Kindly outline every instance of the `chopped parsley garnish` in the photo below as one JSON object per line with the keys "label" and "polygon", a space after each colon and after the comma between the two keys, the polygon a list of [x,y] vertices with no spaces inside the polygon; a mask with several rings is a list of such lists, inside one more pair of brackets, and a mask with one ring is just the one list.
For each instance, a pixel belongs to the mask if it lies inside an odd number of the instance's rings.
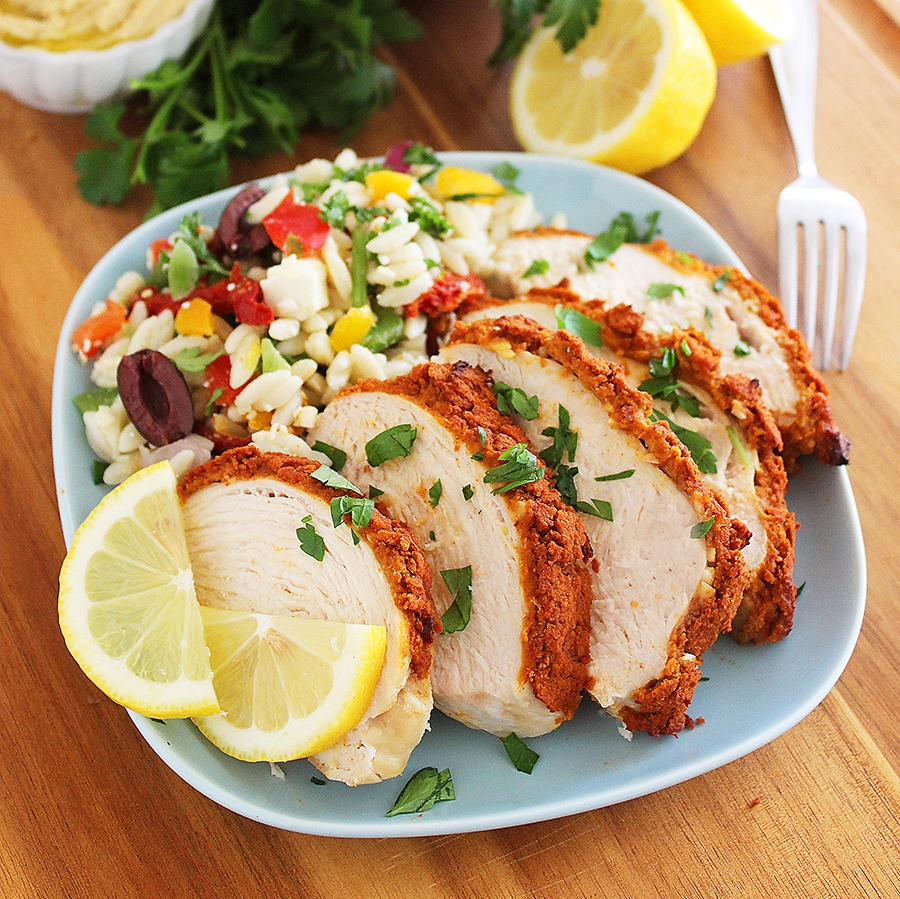
{"label": "chopped parsley garnish", "polygon": [[316,776],[311,776],[310,781],[313,785],[322,786],[326,785],[326,781]]}
{"label": "chopped parsley garnish", "polygon": [[436,239],[446,236],[452,229],[448,220],[426,197],[414,196],[407,200],[410,207],[409,220],[419,223],[420,229]]}
{"label": "chopped parsley garnish", "polygon": [[645,295],[650,299],[657,300],[667,299],[676,292],[680,293],[683,297],[685,292],[683,286],[672,283],[659,282],[650,284]]}
{"label": "chopped parsley garnish", "polygon": [[478,425],[477,431],[479,438],[481,448],[483,449],[485,445],[487,437],[487,433],[484,427]]}
{"label": "chopped parsley garnish", "polygon": [[717,277],[712,286],[713,291],[719,293],[726,285],[732,275],[732,270],[728,269]]}
{"label": "chopped parsley garnish", "polygon": [[369,485],[368,491],[368,495],[371,500],[384,495],[384,491],[383,491],[372,485]]}
{"label": "chopped parsley garnish", "polygon": [[379,353],[401,340],[404,336],[404,327],[405,321],[402,315],[394,309],[388,308],[382,308],[377,311],[376,320],[360,342],[362,346],[374,353]]}
{"label": "chopped parsley garnish", "polygon": [[574,507],[575,507],[578,501],[577,496],[577,490],[574,479],[579,470],[577,466],[568,466],[560,464],[554,469],[554,477],[558,491],[565,502]]}
{"label": "chopped parsley garnish", "polygon": [[749,453],[742,440],[733,426],[727,425],[726,431],[733,446],[743,465],[748,468],[754,468],[753,463]]}
{"label": "chopped parsley garnish", "polygon": [[582,501],[578,501],[575,505],[576,510],[585,514],[591,515],[609,522],[613,522],[613,516],[611,504],[607,501],[603,500],[591,499],[590,502]]}
{"label": "chopped parsley garnish", "polygon": [[213,390],[207,403],[205,411],[205,415],[208,417],[212,414],[212,410],[220,398],[224,393],[224,388],[219,387]]}
{"label": "chopped parsley garnish", "polygon": [[518,443],[501,453],[498,459],[505,464],[489,469],[485,474],[483,479],[485,483],[501,483],[492,492],[496,495],[503,494],[520,486],[540,480],[543,475],[543,468],[536,457],[528,449],[526,444]]}
{"label": "chopped parsley garnish", "polygon": [[324,540],[316,531],[314,527],[311,523],[311,516],[306,516],[301,522],[306,526],[295,530],[302,549],[308,555],[320,562],[324,560],[324,555],[326,550]]}
{"label": "chopped parsley garnish", "polygon": [[660,356],[649,359],[650,378],[645,380],[639,385],[639,389],[652,397],[669,403],[673,413],[682,407],[691,417],[699,417],[700,413],[699,400],[683,388],[674,375],[677,362],[676,352],[670,347],[666,347]]}
{"label": "chopped parsley garnish", "polygon": [[441,617],[442,633],[446,634],[458,632],[464,630],[470,620],[472,599],[472,566],[466,566],[462,568],[443,570],[440,574],[448,590],[454,598],[453,602]]}
{"label": "chopped parsley garnish", "polygon": [[506,160],[493,167],[491,171],[492,176],[504,187],[507,192],[515,194],[520,194],[523,192],[517,187],[516,182],[520,174],[520,170]]}
{"label": "chopped parsley garnish", "polygon": [[341,470],[346,463],[347,459],[347,454],[338,448],[317,440],[311,448],[314,452],[319,452],[328,457],[331,462],[331,468],[336,472]]}
{"label": "chopped parsley garnish", "polygon": [[682,339],[680,344],[680,348],[682,352],[685,357],[690,357],[692,354],[692,350],[689,343],[686,339]]}
{"label": "chopped parsley garnish", "polygon": [[204,371],[210,363],[223,354],[224,350],[218,350],[201,354],[199,347],[187,347],[172,357],[172,361],[180,371],[188,373],[196,373]]}
{"label": "chopped parsley garnish", "polygon": [[601,335],[601,327],[599,323],[581,313],[573,308],[558,304],[555,308],[555,314],[558,328],[569,332],[580,338],[587,345],[597,347],[603,346]]}
{"label": "chopped parsley garnish", "polygon": [[497,382],[491,387],[497,399],[497,407],[500,412],[506,414],[517,413],[530,422],[538,416],[539,401],[536,395],[530,397],[520,388],[514,387],[502,382]]}
{"label": "chopped parsley garnish", "polygon": [[515,733],[511,733],[501,741],[508,756],[517,770],[523,773],[531,774],[536,763],[540,757],[539,754],[526,745]]}
{"label": "chopped parsley garnish", "polygon": [[805,589],[807,581],[805,581],[796,587],[795,594],[795,601],[800,599],[801,596]]}
{"label": "chopped parsley garnish", "polygon": [[118,395],[117,388],[113,387],[104,388],[98,387],[89,390],[74,397],[72,401],[81,414],[90,411],[97,411],[100,406],[110,406],[116,399]]}
{"label": "chopped parsley garnish", "polygon": [[715,520],[715,516],[713,515],[707,520],[696,524],[691,528],[690,535],[691,539],[701,539],[709,533]]}
{"label": "chopped parsley garnish", "polygon": [[438,478],[428,491],[429,502],[432,507],[436,507],[441,499],[442,493],[442,482]]}
{"label": "chopped parsley garnish", "polygon": [[549,263],[546,259],[540,258],[542,259],[535,259],[526,270],[521,277],[526,278],[546,274],[549,270]]}
{"label": "chopped parsley garnish", "polygon": [[385,815],[389,817],[401,814],[413,814],[425,812],[432,808],[436,802],[454,800],[455,796],[451,774],[449,768],[441,771],[434,767],[426,767],[415,773],[403,788],[393,806]]}
{"label": "chopped parsley garnish", "polygon": [[390,428],[380,433],[367,442],[365,446],[366,457],[370,466],[376,467],[393,458],[409,456],[417,435],[417,429],[409,424],[402,424]]}
{"label": "chopped parsley garnish", "polygon": [[751,351],[750,347],[743,339],[739,339],[735,345],[733,352],[736,357],[744,357],[750,355]]}
{"label": "chopped parsley garnish", "polygon": [[374,507],[374,500],[357,497],[340,496],[332,498],[330,502],[330,508],[333,525],[337,529],[343,522],[344,516],[349,513],[351,518],[351,523],[356,527],[367,527],[370,523]]}
{"label": "chopped parsley garnish", "polygon": [[712,451],[710,441],[697,432],[690,430],[679,425],[657,410],[653,410],[651,414],[651,420],[658,421],[665,421],[679,439],[689,451],[700,472],[708,474],[717,473],[717,464],[715,456]]}
{"label": "chopped parsley garnish", "polygon": [[642,232],[638,230],[633,215],[627,212],[621,212],[612,222],[608,230],[598,235],[586,248],[584,258],[587,265],[591,268],[597,263],[605,261],[624,243],[649,243],[656,234],[660,233],[657,226],[660,212],[656,211],[646,216],[646,230]]}
{"label": "chopped parsley garnish", "polygon": [[595,477],[594,481],[601,482],[605,482],[631,478],[635,473],[635,469],[627,469],[618,472],[606,475]]}
{"label": "chopped parsley garnish", "polygon": [[358,487],[346,478],[328,466],[321,465],[310,475],[316,480],[331,488],[336,489],[348,490],[361,496],[362,492]]}
{"label": "chopped parsley garnish", "polygon": [[110,463],[98,459],[94,459],[92,465],[92,481],[96,486],[104,483],[103,479],[104,474]]}
{"label": "chopped parsley garnish", "polygon": [[558,410],[558,426],[547,428],[542,431],[542,436],[551,437],[554,442],[538,455],[550,468],[556,471],[566,455],[569,462],[574,462],[578,443],[578,432],[570,430],[570,416],[565,406],[559,405]]}
{"label": "chopped parsley garnish", "polygon": [[320,217],[333,228],[344,229],[346,213],[350,210],[350,203],[346,191],[342,190],[337,190],[328,200],[319,203]]}
{"label": "chopped parsley garnish", "polygon": [[469,484],[467,484],[462,487],[462,494],[465,501],[470,501],[474,493],[474,488]]}
{"label": "chopped parsley garnish", "polygon": [[711,308],[709,306],[705,306],[704,315],[707,324],[711,327],[713,324],[713,316]]}
{"label": "chopped parsley garnish", "polygon": [[436,541],[436,535],[434,530],[429,531],[429,539],[432,543]]}

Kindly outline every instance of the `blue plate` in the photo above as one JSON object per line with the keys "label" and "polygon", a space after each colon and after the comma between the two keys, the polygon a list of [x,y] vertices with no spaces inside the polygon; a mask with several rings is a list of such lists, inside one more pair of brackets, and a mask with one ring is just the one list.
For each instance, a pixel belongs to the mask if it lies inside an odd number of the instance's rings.
{"label": "blue plate", "polygon": [[[798,604],[792,634],[778,645],[744,647],[723,636],[707,654],[690,713],[706,722],[676,739],[636,734],[630,743],[618,735],[615,722],[585,700],[575,718],[550,734],[528,742],[541,756],[531,776],[516,772],[498,739],[469,729],[434,712],[431,729],[414,752],[404,777],[378,785],[350,788],[338,783],[315,784],[316,770],[305,760],[279,765],[281,777],[266,763],[243,763],[220,753],[187,721],[157,722],[129,712],[140,732],[167,765],[192,786],[221,805],[250,818],[288,830],[341,837],[389,837],[466,832],[536,822],[609,805],[666,788],[737,759],[779,736],[806,716],[827,694],[845,667],[857,639],[864,610],[866,575],[861,530],[847,472],[808,461],[791,482],[787,502],[802,525],[797,538],[795,580],[806,585]],[[444,153],[445,162],[488,171],[504,160],[520,169],[519,187],[532,193],[546,220],[561,210],[570,226],[593,234],[605,229],[620,211],[630,211],[641,224],[645,215],[659,209],[662,234],[673,246],[715,263],[741,265],[735,254],[707,223],[678,200],[640,179],[587,163],[515,153]],[[127,268],[142,270],[150,241],[170,235],[185,214],[197,210],[208,224],[215,224],[234,188],[170,210],[137,228],[102,257],[77,292],[63,326],[56,357],[52,412],[53,454],[59,508],[66,542],[106,490],[91,483],[92,454],[84,437],[82,421],[70,399],[90,386],[87,373],[70,349],[70,334]],[[416,816],[385,817],[407,776],[428,765],[451,770],[457,798]]]}

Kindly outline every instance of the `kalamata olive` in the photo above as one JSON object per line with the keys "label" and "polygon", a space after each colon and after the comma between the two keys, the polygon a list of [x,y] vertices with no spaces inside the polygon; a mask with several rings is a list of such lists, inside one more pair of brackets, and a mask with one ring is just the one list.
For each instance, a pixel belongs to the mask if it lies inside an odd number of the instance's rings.
{"label": "kalamata olive", "polygon": [[265,195],[266,191],[254,182],[233,197],[226,206],[221,216],[218,227],[218,235],[226,252],[233,258],[243,258],[258,252],[265,248],[270,242],[268,234],[261,224],[249,225],[244,217],[247,209]]}
{"label": "kalamata olive", "polygon": [[158,351],[146,349],[123,357],[118,366],[117,379],[118,391],[129,418],[141,435],[153,446],[164,446],[188,435],[193,429],[193,405],[190,392],[182,374],[171,360]]}

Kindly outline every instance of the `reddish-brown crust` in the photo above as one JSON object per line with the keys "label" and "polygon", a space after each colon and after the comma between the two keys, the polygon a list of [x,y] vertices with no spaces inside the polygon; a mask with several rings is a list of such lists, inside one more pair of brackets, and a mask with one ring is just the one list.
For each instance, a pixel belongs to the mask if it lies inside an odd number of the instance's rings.
{"label": "reddish-brown crust", "polygon": [[[520,536],[520,575],[524,594],[532,601],[529,616],[523,624],[523,679],[530,682],[535,696],[551,710],[569,718],[575,712],[588,677],[591,587],[588,565],[592,552],[578,515],[563,501],[547,477],[504,493]],[[486,468],[496,466],[501,453],[518,443],[527,443],[524,433],[509,417],[499,413],[487,373],[462,363],[451,365],[428,363],[415,367],[409,375],[385,381],[365,380],[347,389],[349,393],[376,391],[406,397],[424,408],[441,421],[470,456],[482,451]]]}
{"label": "reddish-brown crust", "polygon": [[[393,520],[376,507],[367,528],[353,528],[372,550],[390,585],[394,601],[410,623],[410,666],[417,678],[427,677],[431,669],[434,638],[440,630],[440,621],[431,598],[431,572],[419,545],[405,523]],[[252,445],[230,450],[187,473],[179,487],[179,496],[182,502],[201,489],[212,484],[267,478],[277,480],[329,503],[334,496],[353,495],[349,492],[328,487],[310,475],[321,466],[318,461],[276,453],[262,453]],[[349,517],[344,520],[350,526]]]}
{"label": "reddish-brown crust", "polygon": [[476,343],[490,347],[506,344],[511,352],[527,351],[535,355],[552,359],[574,374],[602,403],[612,425],[639,439],[661,468],[690,500],[701,521],[714,520],[705,540],[708,547],[714,548],[713,597],[704,599],[699,589],[671,637],[666,670],[636,695],[638,708],[629,713],[628,727],[656,734],[682,730],[687,720],[685,712],[697,678],[697,662],[683,657],[689,653],[699,659],[721,633],[729,629],[748,577],[741,553],[749,537],[745,525],[730,518],[718,494],[705,485],[692,457],[666,424],[650,421],[651,397],[629,386],[620,367],[592,357],[578,338],[564,331],[551,331],[522,316],[478,320],[457,325],[450,342]]}
{"label": "reddish-brown crust", "polygon": [[[794,545],[797,523],[786,502],[787,479],[783,462],[778,453],[782,447],[781,434],[773,417],[764,403],[758,383],[736,373],[723,375],[719,370],[720,351],[711,345],[705,335],[695,329],[655,335],[643,328],[643,317],[625,303],[608,309],[599,301],[583,301],[565,287],[534,288],[520,300],[553,306],[561,304],[574,308],[600,324],[604,345],[624,357],[645,363],[669,347],[678,355],[678,379],[706,390],[722,411],[739,415],[742,429],[749,445],[758,453],[759,465],[755,480],[760,516],[767,538],[766,558],[747,587],[732,626],[732,636],[740,643],[777,642],[791,630],[796,589],[793,582]],[[506,303],[486,298],[466,306],[467,314]]]}

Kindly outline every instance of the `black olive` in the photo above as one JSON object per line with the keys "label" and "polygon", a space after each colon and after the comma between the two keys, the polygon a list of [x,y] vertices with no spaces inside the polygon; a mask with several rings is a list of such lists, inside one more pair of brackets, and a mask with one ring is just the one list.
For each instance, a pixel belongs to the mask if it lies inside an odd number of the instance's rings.
{"label": "black olive", "polygon": [[153,446],[164,446],[188,435],[193,429],[194,415],[191,394],[182,374],[171,360],[158,351],[146,349],[124,357],[119,363],[117,375],[118,391],[129,418],[141,435]]}
{"label": "black olive", "polygon": [[233,258],[244,258],[262,250],[271,242],[265,229],[261,224],[251,225],[244,218],[246,212],[249,207],[264,196],[266,192],[256,183],[249,185],[233,197],[226,206],[221,216],[218,227],[218,235],[227,253]]}

